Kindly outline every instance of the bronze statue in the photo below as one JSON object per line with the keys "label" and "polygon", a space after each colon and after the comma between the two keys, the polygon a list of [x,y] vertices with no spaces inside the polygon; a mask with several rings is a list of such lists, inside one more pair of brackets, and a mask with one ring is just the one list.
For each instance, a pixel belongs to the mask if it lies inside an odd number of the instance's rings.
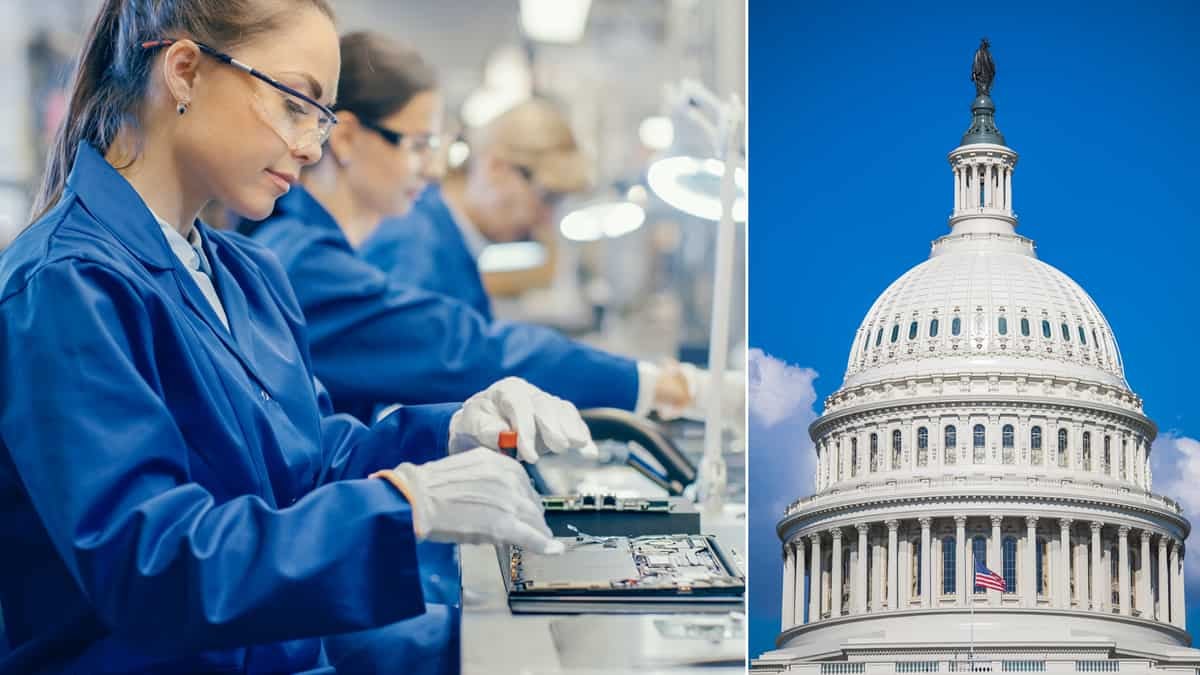
{"label": "bronze statue", "polygon": [[995,66],[989,51],[990,44],[987,38],[983,38],[974,58],[972,70],[971,79],[975,84],[977,96],[988,96],[995,76]]}

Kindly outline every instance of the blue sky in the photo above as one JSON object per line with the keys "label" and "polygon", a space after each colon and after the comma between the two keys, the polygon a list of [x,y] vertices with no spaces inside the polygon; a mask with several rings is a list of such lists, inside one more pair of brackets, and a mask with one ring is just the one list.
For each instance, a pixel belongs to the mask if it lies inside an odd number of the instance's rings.
{"label": "blue sky", "polygon": [[[749,13],[750,107],[750,327],[751,363],[751,655],[773,648],[779,625],[781,561],[773,527],[784,504],[811,491],[808,426],[820,401],[840,385],[853,333],[875,297],[904,271],[926,258],[930,241],[946,232],[952,183],[946,157],[968,126],[974,90],[969,77],[972,56],[982,36],[989,37],[998,74],[992,91],[998,126],[1020,158],[1012,183],[1020,233],[1036,240],[1040,257],[1077,280],[1106,314],[1122,349],[1127,378],[1162,432],[1155,446],[1156,492],[1200,479],[1200,415],[1192,389],[1199,380],[1200,286],[1200,88],[1199,3],[1155,3],[1155,9],[1135,3],[925,3],[799,2],[751,0]],[[1200,628],[1200,553],[1191,559],[1189,626]],[[1200,513],[1200,498],[1185,503],[1194,520]]]}

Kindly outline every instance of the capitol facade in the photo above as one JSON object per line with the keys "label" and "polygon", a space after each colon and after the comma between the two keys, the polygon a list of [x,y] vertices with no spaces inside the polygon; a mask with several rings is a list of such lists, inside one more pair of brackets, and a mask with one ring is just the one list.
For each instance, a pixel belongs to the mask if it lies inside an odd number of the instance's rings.
{"label": "capitol facade", "polygon": [[[1190,527],[1178,502],[1153,492],[1149,456],[1157,430],[1126,381],[1116,338],[1096,303],[1075,281],[1037,257],[1033,241],[1016,233],[1012,180],[1018,158],[997,127],[986,67],[977,82],[971,125],[950,156],[954,200],[949,233],[933,242],[930,257],[893,282],[873,304],[853,338],[844,382],[810,428],[818,459],[816,493],[792,503],[776,527],[783,546],[783,620],[776,648],[753,660],[751,672],[826,675],[950,672],[1197,673],[1200,657],[1185,629],[1184,543]],[[1004,592],[974,585],[974,560],[1004,577]],[[975,59],[979,76],[980,53],[991,68],[986,42]]]}

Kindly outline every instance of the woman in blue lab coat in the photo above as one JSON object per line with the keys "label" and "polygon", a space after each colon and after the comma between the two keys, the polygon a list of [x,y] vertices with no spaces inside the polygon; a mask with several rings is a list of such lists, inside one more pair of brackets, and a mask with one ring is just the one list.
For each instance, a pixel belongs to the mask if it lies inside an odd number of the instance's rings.
{"label": "woman in blue lab coat", "polygon": [[[67,114],[54,146],[31,226],[0,256],[0,470],[1,599],[9,647],[0,671],[54,673],[330,672],[319,637],[419,617],[425,609],[416,552],[417,540],[514,542],[551,552],[555,547],[520,465],[480,446],[510,426],[520,433],[522,457],[535,461],[537,448],[562,449],[587,441],[586,428],[570,406],[514,379],[500,382],[461,406],[404,407],[370,428],[347,416],[322,416],[301,311],[274,256],[251,241],[207,228],[194,217],[213,198],[248,216],[265,217],[301,167],[316,162],[335,118],[328,108],[337,91],[340,50],[325,0],[105,0],[84,44]],[[421,649],[424,625],[396,650]]]}
{"label": "woman in blue lab coat", "polygon": [[[341,39],[342,68],[338,107],[339,123],[332,133],[324,159],[302,172],[302,186],[277,201],[273,215],[262,222],[242,222],[240,229],[275,252],[288,275],[307,320],[315,371],[330,391],[335,407],[366,420],[380,405],[458,400],[484,383],[515,375],[580,407],[614,407],[646,413],[655,408],[667,414],[693,406],[706,382],[705,374],[670,364],[664,368],[596,350],[542,326],[494,320],[462,300],[388,280],[387,275],[357,256],[354,248],[372,233],[383,218],[406,213],[428,182],[442,108],[433,73],[417,54],[375,33],[352,33]],[[478,272],[438,258],[412,264],[438,267],[440,273],[478,283]]]}

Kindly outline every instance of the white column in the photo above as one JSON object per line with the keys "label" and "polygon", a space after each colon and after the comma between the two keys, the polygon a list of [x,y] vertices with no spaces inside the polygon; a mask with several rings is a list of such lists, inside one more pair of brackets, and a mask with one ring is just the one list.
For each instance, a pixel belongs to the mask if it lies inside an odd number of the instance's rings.
{"label": "white column", "polygon": [[1059,600],[1058,607],[1063,608],[1070,608],[1071,604],[1070,571],[1070,532],[1072,523],[1071,519],[1064,518],[1059,520],[1060,528],[1060,568],[1059,573],[1055,575],[1062,591],[1057,594]]}
{"label": "white column", "polygon": [[888,549],[886,573],[887,599],[889,609],[894,610],[899,607],[898,597],[898,582],[899,578],[898,571],[898,530],[899,522],[895,520],[889,520],[885,523],[888,529]]}
{"label": "white column", "polygon": [[1009,166],[1006,172],[1006,187],[1005,191],[1006,195],[1005,209],[1012,211],[1012,176],[1013,168]]}
{"label": "white column", "polygon": [[1138,607],[1142,618],[1153,618],[1153,601],[1151,597],[1150,552],[1150,542],[1151,532],[1143,529],[1140,534],[1140,571],[1138,587]]}
{"label": "white column", "polygon": [[832,539],[831,600],[831,618],[841,617],[842,601],[842,542],[843,532],[840,527],[835,527],[830,532]]}
{"label": "white column", "polygon": [[794,584],[795,580],[794,573],[795,556],[793,548],[790,542],[784,544],[783,555],[784,560],[783,585],[783,600],[781,620],[781,630],[786,630],[793,625],[795,594],[794,596]]}
{"label": "white column", "polygon": [[999,187],[999,174],[997,166],[993,163],[989,163],[987,167],[988,179],[988,184],[987,205],[992,208],[997,208],[999,205],[998,197]]}
{"label": "white column", "polygon": [[792,583],[793,589],[793,625],[801,625],[806,623],[805,600],[806,564],[806,551],[807,545],[803,537],[797,537],[792,544],[795,554],[793,569],[794,578]]}
{"label": "white column", "polygon": [[1101,535],[1102,523],[1094,521],[1090,523],[1091,535],[1091,570],[1092,598],[1091,607],[1093,611],[1102,611],[1104,604],[1104,595],[1105,591],[1103,584],[1101,549]]}
{"label": "white column", "polygon": [[973,163],[968,163],[967,168],[967,208],[975,209],[979,204],[979,173]]}
{"label": "white column", "polygon": [[1181,629],[1186,628],[1186,565],[1185,561],[1186,553],[1186,549],[1181,545],[1179,558],[1180,556],[1179,581],[1179,626]]}
{"label": "white column", "polygon": [[932,606],[932,596],[931,552],[931,519],[923,516],[919,521],[921,528],[921,605],[927,608]]}
{"label": "white column", "polygon": [[958,211],[960,203],[960,173],[956,165],[952,169],[954,180],[954,211]]}
{"label": "white column", "polygon": [[968,595],[971,591],[971,587],[966,584],[966,560],[967,550],[965,528],[966,516],[954,516],[956,527],[956,536],[955,540],[956,550],[955,560],[956,564],[956,588],[957,604],[961,607],[967,605]]}
{"label": "white column", "polygon": [[1024,581],[1022,592],[1022,604],[1026,607],[1036,607],[1037,601],[1036,560],[1037,532],[1038,516],[1026,516],[1026,522],[1027,528],[1024,560],[1022,576]]}
{"label": "white column", "polygon": [[826,483],[825,479],[826,473],[827,452],[825,450],[823,443],[817,443],[815,447],[818,454],[817,490],[819,492],[824,490]]}
{"label": "white column", "polygon": [[809,536],[812,544],[812,554],[810,576],[809,623],[814,623],[820,620],[821,616],[822,572],[821,566],[820,533],[814,533]]}
{"label": "white column", "polygon": [[[1070,544],[1070,554],[1075,562],[1075,597],[1079,599],[1079,609],[1087,609],[1087,544],[1081,540],[1072,538],[1072,544]],[[1096,460],[1096,456],[1092,455],[1092,461]]]}
{"label": "white column", "polygon": [[[991,538],[988,549],[988,569],[1003,575],[1003,570],[1001,550],[1001,527],[1003,516],[993,515],[991,519]],[[989,606],[999,606],[1001,601],[1001,592],[993,589],[988,589]]]}
{"label": "white column", "polygon": [[1111,612],[1115,609],[1119,611],[1119,599],[1114,601],[1112,597],[1112,589],[1114,580],[1112,576],[1113,557],[1113,546],[1109,544],[1112,540],[1102,537],[1102,564],[1103,605],[1105,612]]}
{"label": "white column", "polygon": [[1128,548],[1128,535],[1130,527],[1121,525],[1118,529],[1118,555],[1119,591],[1120,613],[1124,615],[1130,615],[1130,573],[1131,569]]}
{"label": "white column", "polygon": [[1143,482],[1143,471],[1144,467],[1143,454],[1143,448],[1144,444],[1140,437],[1135,437],[1133,449],[1134,461],[1134,467],[1133,475],[1135,484],[1141,486]]}
{"label": "white column", "polygon": [[854,610],[858,613],[867,613],[867,560],[868,536],[869,524],[859,522],[856,526],[858,533],[858,563],[854,583],[856,601]]}
{"label": "white column", "polygon": [[869,604],[870,611],[880,611],[884,605],[883,600],[884,593],[883,588],[883,577],[885,547],[881,542],[881,536],[872,537],[873,562],[868,571],[871,578],[872,589],[871,600]]}
{"label": "white column", "polygon": [[1169,578],[1168,565],[1167,537],[1159,534],[1158,541],[1158,578],[1156,619],[1161,622],[1170,622],[1170,601],[1169,590],[1171,586]]}
{"label": "white column", "polygon": [[1170,611],[1171,623],[1178,627],[1183,627],[1185,623],[1183,600],[1181,592],[1181,546],[1178,540],[1172,538],[1170,545],[1169,561],[1170,569],[1170,592],[1171,602]]}

